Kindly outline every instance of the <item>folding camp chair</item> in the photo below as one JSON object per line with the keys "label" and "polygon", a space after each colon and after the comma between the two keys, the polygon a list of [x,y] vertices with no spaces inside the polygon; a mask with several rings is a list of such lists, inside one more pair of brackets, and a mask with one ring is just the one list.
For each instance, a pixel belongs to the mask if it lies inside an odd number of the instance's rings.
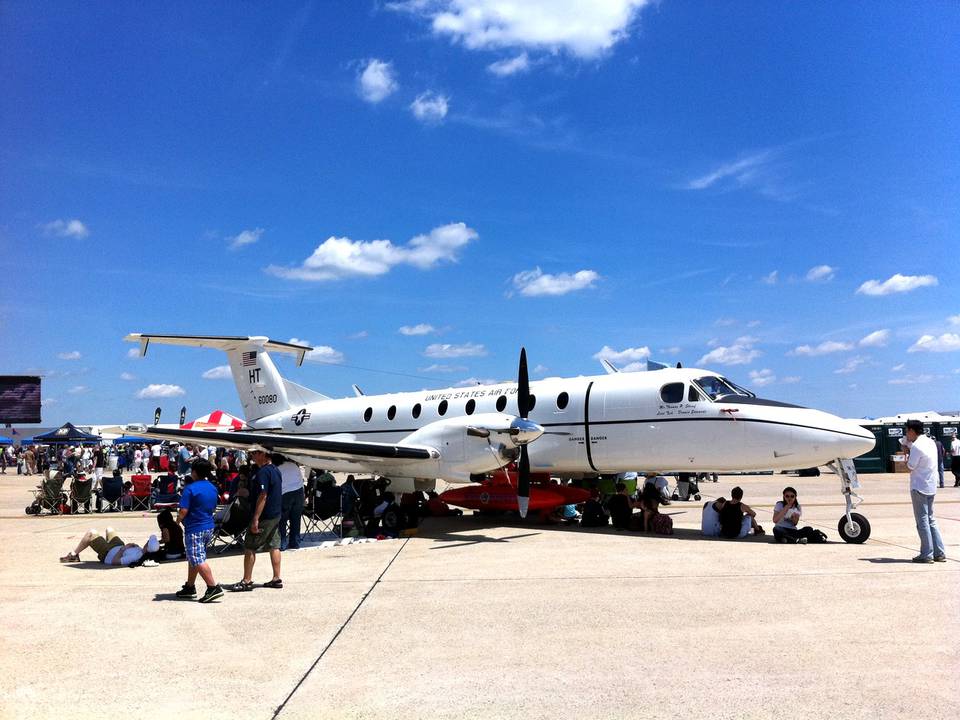
{"label": "folding camp chair", "polygon": [[88,514],[92,512],[93,479],[80,475],[76,475],[70,486],[70,502],[71,512],[76,514],[82,511]]}
{"label": "folding camp chair", "polygon": [[149,475],[134,475],[130,477],[133,484],[131,495],[132,502],[130,510],[150,510],[152,506],[152,477]]}
{"label": "folding camp chair", "polygon": [[303,512],[304,528],[302,535],[306,535],[314,533],[329,534],[342,538],[342,488],[331,482],[318,484],[309,496]]}
{"label": "folding camp chair", "polygon": [[96,507],[98,512],[106,512],[111,511],[118,512],[122,512],[123,479],[121,475],[116,474],[110,477],[104,477],[101,482],[101,486],[97,493]]}
{"label": "folding camp chair", "polygon": [[34,500],[26,509],[26,513],[39,515],[44,509],[49,510],[51,514],[61,514],[68,498],[62,489],[67,476],[61,471],[54,472],[48,470],[47,474],[39,487],[34,490]]}
{"label": "folding camp chair", "polygon": [[218,506],[214,514],[214,530],[208,548],[220,554],[235,546],[242,547],[249,522],[249,512],[248,507],[240,503],[241,498],[235,498],[227,504]]}

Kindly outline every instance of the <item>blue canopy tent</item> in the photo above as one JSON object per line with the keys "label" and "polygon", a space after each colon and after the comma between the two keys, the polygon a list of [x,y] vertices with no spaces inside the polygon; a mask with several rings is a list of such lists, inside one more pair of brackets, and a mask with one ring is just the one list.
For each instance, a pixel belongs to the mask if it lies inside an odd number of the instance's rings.
{"label": "blue canopy tent", "polygon": [[157,440],[135,436],[122,436],[112,440],[113,445],[129,443],[144,443],[151,444],[157,442]]}
{"label": "blue canopy tent", "polygon": [[56,444],[95,444],[103,442],[101,437],[82,431],[68,422],[59,428],[53,431],[47,433],[36,435],[29,439],[31,443],[47,445]]}
{"label": "blue canopy tent", "polygon": [[9,438],[4,436],[0,436],[0,445],[11,445],[15,443],[15,441]]}

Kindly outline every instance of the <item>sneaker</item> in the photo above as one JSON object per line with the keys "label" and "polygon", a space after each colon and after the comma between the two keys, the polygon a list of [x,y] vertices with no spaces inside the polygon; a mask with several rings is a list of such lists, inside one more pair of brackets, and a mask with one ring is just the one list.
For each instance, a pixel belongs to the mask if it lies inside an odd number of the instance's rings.
{"label": "sneaker", "polygon": [[184,583],[181,589],[175,594],[178,599],[196,599],[197,595],[195,585]]}
{"label": "sneaker", "polygon": [[808,542],[808,538],[806,537],[802,537],[797,540],[798,544],[807,544]]}
{"label": "sneaker", "polygon": [[912,562],[917,563],[921,563],[926,564],[934,562],[934,558],[930,557],[917,556],[912,559]]}
{"label": "sneaker", "polygon": [[941,555],[937,556],[934,556],[933,560],[935,561],[933,562],[946,562],[947,559],[945,555]]}
{"label": "sneaker", "polygon": [[210,603],[223,597],[224,593],[222,588],[218,583],[216,586],[208,587],[205,593],[199,600],[200,603]]}

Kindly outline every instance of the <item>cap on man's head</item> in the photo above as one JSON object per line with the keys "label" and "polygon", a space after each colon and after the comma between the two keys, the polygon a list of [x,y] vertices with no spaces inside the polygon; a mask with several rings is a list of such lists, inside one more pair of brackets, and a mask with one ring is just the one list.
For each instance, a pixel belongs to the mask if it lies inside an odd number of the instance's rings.
{"label": "cap on man's head", "polygon": [[259,444],[253,444],[248,450],[249,453],[255,453],[260,452],[269,454],[271,452],[266,448]]}

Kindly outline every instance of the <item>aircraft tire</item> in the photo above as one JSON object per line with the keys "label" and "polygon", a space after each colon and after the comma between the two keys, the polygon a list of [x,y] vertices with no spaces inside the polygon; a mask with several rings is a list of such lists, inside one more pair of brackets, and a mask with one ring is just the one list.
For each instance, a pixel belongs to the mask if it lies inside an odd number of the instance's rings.
{"label": "aircraft tire", "polygon": [[858,544],[864,543],[869,537],[871,532],[871,527],[869,522],[866,517],[858,513],[851,513],[852,527],[848,527],[846,516],[841,517],[838,526],[838,531],[842,539],[847,543]]}

